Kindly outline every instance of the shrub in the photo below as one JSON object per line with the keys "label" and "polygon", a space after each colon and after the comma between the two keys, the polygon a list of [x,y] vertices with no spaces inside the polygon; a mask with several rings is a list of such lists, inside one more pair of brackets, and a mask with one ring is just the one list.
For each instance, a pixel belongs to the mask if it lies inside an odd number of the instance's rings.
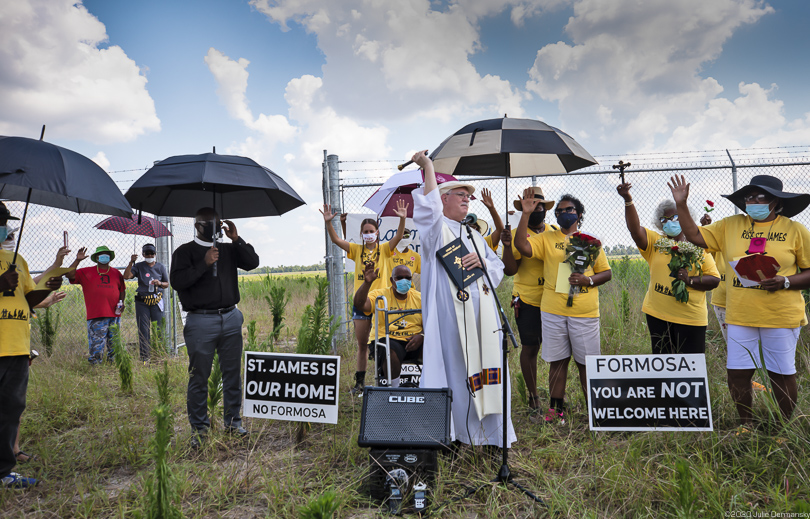
{"label": "shrub", "polygon": [[307,306],[302,317],[302,321],[298,336],[297,353],[308,354],[327,354],[331,349],[331,343],[337,329],[337,324],[334,319],[328,316],[327,307],[327,293],[328,281],[324,278],[316,278],[318,293],[313,304]]}
{"label": "shrub", "polygon": [[114,361],[119,371],[121,382],[121,389],[126,393],[131,393],[133,389],[132,384],[133,379],[132,358],[123,343],[121,336],[120,325],[111,325],[112,335],[112,341]]}
{"label": "shrub", "polygon": [[50,357],[53,351],[53,347],[56,341],[58,331],[60,322],[61,314],[58,308],[47,307],[41,316],[35,322],[40,334],[40,339],[45,348],[45,352],[46,356]]}
{"label": "shrub", "polygon": [[273,319],[273,339],[277,340],[280,334],[287,304],[289,303],[291,295],[287,293],[286,287],[276,284],[268,282],[270,286],[270,296],[264,296],[270,308]]}
{"label": "shrub", "polygon": [[169,403],[168,366],[164,360],[164,371],[155,374],[159,401],[152,414],[156,420],[156,429],[155,436],[152,442],[152,452],[155,463],[155,474],[146,482],[146,489],[148,505],[146,517],[150,519],[171,519],[183,517],[181,513],[175,504],[179,497],[176,488],[176,478],[167,462],[166,456],[171,440],[173,425],[173,418]]}
{"label": "shrub", "polygon": [[[215,352],[213,359],[213,364],[211,373],[208,382],[208,407],[209,417],[213,418],[215,416],[217,408],[222,399],[223,394],[222,375],[218,354]],[[211,422],[212,426],[216,422],[212,418]]]}

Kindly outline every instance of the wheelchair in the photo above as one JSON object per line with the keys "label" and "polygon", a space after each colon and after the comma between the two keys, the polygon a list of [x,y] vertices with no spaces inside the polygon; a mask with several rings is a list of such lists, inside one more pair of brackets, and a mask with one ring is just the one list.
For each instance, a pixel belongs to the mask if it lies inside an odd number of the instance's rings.
{"label": "wheelchair", "polygon": [[[405,310],[390,310],[385,296],[381,295],[375,299],[373,307],[375,340],[370,345],[373,349],[375,368],[375,386],[391,387],[391,359],[389,325],[392,321],[388,318],[393,315],[397,318],[422,313],[421,309]],[[400,387],[417,387],[421,376],[422,359],[415,359],[403,360],[401,364],[402,370],[400,376],[401,380],[407,377],[407,381],[402,382]],[[378,321],[382,313],[384,320],[385,337],[380,339]],[[386,370],[378,357],[378,345],[385,351]],[[378,306],[378,301],[382,301],[382,305]]]}

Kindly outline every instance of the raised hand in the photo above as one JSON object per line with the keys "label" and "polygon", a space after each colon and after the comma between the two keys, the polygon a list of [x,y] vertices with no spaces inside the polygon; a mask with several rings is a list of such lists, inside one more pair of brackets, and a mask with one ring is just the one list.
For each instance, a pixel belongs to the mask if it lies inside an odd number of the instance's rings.
{"label": "raised hand", "polygon": [[630,190],[633,184],[629,183],[623,183],[617,186],[617,191],[620,196],[627,202],[632,201],[632,197],[630,194]]}
{"label": "raised hand", "polygon": [[337,213],[332,211],[331,205],[327,204],[323,204],[323,210],[318,210],[323,216],[325,222],[327,223],[332,221],[337,215]]}
{"label": "raised hand", "polygon": [[69,248],[65,246],[61,246],[58,250],[56,257],[55,264],[59,266],[60,266],[64,263],[64,258],[71,252]]}
{"label": "raised hand", "polygon": [[392,212],[396,215],[401,218],[407,218],[407,210],[410,204],[405,203],[402,199],[396,201],[396,209]]}
{"label": "raised hand", "polygon": [[489,209],[494,209],[494,204],[491,196],[491,192],[486,188],[484,188],[481,193],[482,199],[482,204]]}
{"label": "raised hand", "polygon": [[347,220],[347,214],[349,213],[344,213],[340,214],[340,220],[341,224],[345,224]]}
{"label": "raised hand", "polygon": [[701,217],[700,222],[700,226],[704,226],[708,225],[712,223],[712,219],[708,213],[706,213]]}
{"label": "raised hand", "polygon": [[136,263],[139,256],[137,255],[139,254],[132,254],[131,257],[130,263],[133,264],[135,264]]}
{"label": "raised hand", "polygon": [[430,161],[430,159],[427,155],[427,148],[414,154],[411,160],[423,169]]}
{"label": "raised hand", "polygon": [[518,196],[522,209],[522,213],[533,213],[540,201],[541,200],[534,197],[534,191],[530,188],[524,189],[523,197]]}
{"label": "raised hand", "polygon": [[680,179],[676,176],[671,177],[671,182],[667,184],[671,191],[675,202],[677,203],[686,202],[688,198],[690,184],[686,183],[685,178],[682,174]]}
{"label": "raised hand", "polygon": [[76,260],[79,261],[83,261],[83,260],[88,258],[87,252],[87,248],[85,247],[81,247],[77,253]]}
{"label": "raised hand", "polygon": [[371,284],[378,278],[379,270],[380,269],[376,268],[373,262],[369,262],[365,264],[363,273],[364,277],[364,281]]}
{"label": "raised hand", "polygon": [[234,223],[230,220],[224,220],[223,223],[226,224],[223,228],[226,236],[234,242],[238,240],[239,236],[238,235],[237,229]]}

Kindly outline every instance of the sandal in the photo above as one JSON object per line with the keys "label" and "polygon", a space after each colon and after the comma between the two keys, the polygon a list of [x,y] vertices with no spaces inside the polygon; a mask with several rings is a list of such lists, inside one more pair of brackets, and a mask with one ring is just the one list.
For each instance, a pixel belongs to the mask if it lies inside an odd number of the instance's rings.
{"label": "sandal", "polygon": [[[15,457],[18,463],[24,463],[32,461],[35,459],[35,456],[24,452],[24,451],[21,450],[15,453]],[[21,458],[21,456],[23,457],[25,458]]]}

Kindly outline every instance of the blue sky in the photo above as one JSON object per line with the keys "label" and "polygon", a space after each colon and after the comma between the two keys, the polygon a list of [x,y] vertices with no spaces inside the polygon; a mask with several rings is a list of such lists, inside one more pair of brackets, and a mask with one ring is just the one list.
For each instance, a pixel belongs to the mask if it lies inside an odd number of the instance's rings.
{"label": "blue sky", "polygon": [[103,0],[19,0],[0,4],[0,134],[38,137],[41,124],[48,124],[46,139],[94,158],[124,188],[154,161],[173,155],[210,152],[247,155],[280,174],[311,204],[277,219],[237,221],[241,234],[257,246],[264,265],[313,263],[322,260],[323,226],[317,207],[323,149],[345,160],[368,160],[375,177],[418,148],[432,148],[457,129],[474,120],[502,116],[540,118],[570,133],[594,155],[809,144],[810,140],[810,98],[806,95],[808,38],[802,24],[810,17],[806,2],[769,3],[752,0],[612,0],[458,0],[454,1],[282,0],[168,2],[149,0],[126,2]]}

